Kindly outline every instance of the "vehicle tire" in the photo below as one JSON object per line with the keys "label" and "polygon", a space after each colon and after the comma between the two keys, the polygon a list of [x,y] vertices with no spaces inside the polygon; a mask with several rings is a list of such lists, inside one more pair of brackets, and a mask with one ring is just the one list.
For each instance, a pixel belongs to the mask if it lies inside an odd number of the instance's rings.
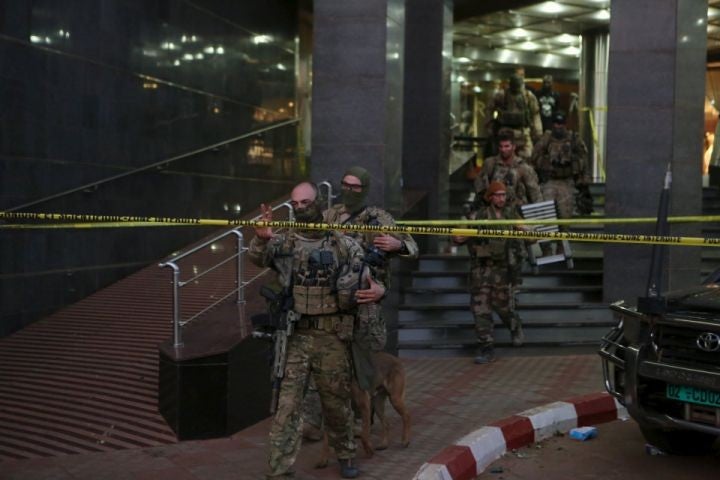
{"label": "vehicle tire", "polygon": [[660,428],[640,425],[640,429],[647,442],[652,445],[668,454],[681,455],[704,455],[711,452],[718,437],[711,434],[700,432],[684,430],[664,430]]}

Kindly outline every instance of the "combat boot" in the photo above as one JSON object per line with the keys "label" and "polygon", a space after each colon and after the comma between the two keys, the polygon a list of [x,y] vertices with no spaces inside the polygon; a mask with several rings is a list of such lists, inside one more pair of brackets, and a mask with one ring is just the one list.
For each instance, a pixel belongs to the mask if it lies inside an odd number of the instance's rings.
{"label": "combat boot", "polygon": [[516,328],[511,332],[512,345],[515,347],[521,347],[524,343],[524,333],[521,325],[518,324]]}
{"label": "combat boot", "polygon": [[340,472],[341,478],[355,478],[359,476],[359,471],[357,467],[353,465],[353,459],[339,459],[340,468]]}
{"label": "combat boot", "polygon": [[491,363],[495,361],[495,356],[493,344],[486,344],[478,347],[477,355],[474,359],[474,364],[486,364]]}

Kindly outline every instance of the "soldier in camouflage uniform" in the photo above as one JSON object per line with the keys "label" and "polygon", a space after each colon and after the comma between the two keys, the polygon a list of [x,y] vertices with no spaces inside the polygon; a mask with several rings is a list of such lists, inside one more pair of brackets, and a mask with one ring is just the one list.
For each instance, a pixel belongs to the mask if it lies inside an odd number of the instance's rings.
{"label": "soldier in camouflage uniform", "polygon": [[482,206],[486,191],[491,182],[496,181],[502,182],[507,188],[507,204],[513,207],[542,201],[543,197],[538,183],[538,179],[534,169],[523,160],[515,155],[512,136],[508,131],[501,131],[498,137],[498,143],[499,155],[486,159],[474,181],[474,186],[476,194],[476,203]]}
{"label": "soldier in camouflage uniform", "polygon": [[[357,165],[346,170],[341,182],[342,202],[323,212],[324,222],[332,224],[380,225],[395,226],[395,221],[389,213],[378,207],[366,206],[365,202],[370,186],[370,176],[367,170]],[[358,306],[353,343],[353,353],[356,377],[361,388],[368,389],[373,380],[374,372],[371,361],[371,352],[383,350],[387,337],[386,325],[382,315],[382,306],[378,303],[367,303]],[[365,232],[345,232],[362,246],[366,253],[366,262],[373,271],[373,275],[388,288],[390,283],[390,259],[395,256],[412,259],[418,257],[418,246],[410,234],[381,234]],[[303,404],[303,414],[306,424],[304,434],[306,438],[312,439],[317,437],[322,424],[317,397],[312,384]]]}
{"label": "soldier in camouflage uniform", "polygon": [[[352,336],[356,305],[375,301],[384,294],[384,286],[370,278],[368,270],[363,267],[363,250],[353,239],[337,232],[292,230],[285,233],[274,234],[271,228],[256,228],[256,236],[251,242],[249,249],[250,260],[258,266],[274,268],[282,285],[292,285],[294,309],[301,317],[297,323],[295,333],[288,339],[286,367],[280,390],[277,409],[271,426],[269,456],[269,479],[293,478],[291,469],[300,447],[302,422],[300,407],[310,376],[314,380],[320,395],[329,441],[339,459],[342,478],[355,478],[359,472],[353,464],[355,455],[350,389],[351,371],[348,343]],[[317,187],[310,183],[301,183],[291,192],[291,202],[297,222],[318,222],[322,220],[321,202],[318,197]],[[262,204],[262,218],[269,221],[272,217],[272,209]],[[368,289],[356,290],[363,279],[369,285]]]}
{"label": "soldier in camouflage uniform", "polygon": [[[348,169],[341,180],[342,201],[323,213],[324,220],[328,223],[335,224],[376,225],[395,226],[394,218],[386,211],[376,206],[366,206],[365,202],[370,186],[370,176],[367,170],[357,165]],[[376,277],[388,288],[390,284],[390,259],[396,256],[409,259],[418,258],[418,247],[411,235],[402,233],[382,234],[366,232],[346,232],[362,246],[366,253],[366,261]],[[386,330],[379,304],[368,304],[358,312],[358,328],[368,325],[367,346],[373,350],[383,350],[386,340]],[[368,321],[368,317],[374,319],[377,314],[377,321]]]}
{"label": "soldier in camouflage uniform", "polygon": [[552,129],[545,133],[534,149],[531,163],[536,170],[540,180],[543,195],[546,200],[555,199],[558,209],[558,218],[572,218],[575,201],[576,187],[587,185],[589,181],[587,170],[587,149],[583,141],[578,137],[576,133],[567,129],[565,115],[558,113],[553,116]]}
{"label": "soldier in camouflage uniform", "polygon": [[[558,212],[558,218],[572,218],[575,203],[575,198],[580,188],[586,188],[589,183],[589,177],[587,171],[587,149],[583,141],[573,132],[567,129],[565,117],[562,113],[556,113],[553,117],[551,130],[546,132],[534,148],[531,162],[536,170],[540,180],[542,193],[545,200],[555,200]],[[549,253],[548,246],[544,248],[544,253]],[[561,230],[567,230],[567,226],[561,226]]]}
{"label": "soldier in camouflage uniform", "polygon": [[[467,244],[471,259],[470,285],[471,301],[471,310],[474,317],[478,351],[474,361],[478,364],[485,364],[495,361],[492,312],[495,311],[511,333],[513,346],[522,346],[524,337],[520,318],[515,310],[514,297],[515,286],[520,283],[520,271],[525,252],[521,240],[496,238],[469,237],[453,237],[454,242]],[[490,184],[485,194],[486,200],[490,205],[471,212],[467,215],[467,219],[513,219],[520,218],[516,209],[506,203],[507,189],[503,183],[495,181]],[[496,229],[507,229],[507,226],[497,226]]]}
{"label": "soldier in camouflage uniform", "polygon": [[516,73],[510,76],[508,89],[499,91],[495,94],[487,106],[490,131],[489,138],[495,138],[499,131],[508,128],[511,132],[517,155],[522,158],[529,159],[532,153],[533,143],[539,139],[543,132],[539,103],[534,94],[525,88],[523,78]]}

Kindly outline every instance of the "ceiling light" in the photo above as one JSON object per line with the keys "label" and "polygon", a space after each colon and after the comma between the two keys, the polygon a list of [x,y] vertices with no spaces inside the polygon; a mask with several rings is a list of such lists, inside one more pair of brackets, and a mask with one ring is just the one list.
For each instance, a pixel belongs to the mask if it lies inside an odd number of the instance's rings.
{"label": "ceiling light", "polygon": [[595,15],[594,15],[596,19],[601,20],[609,20],[611,15],[609,9],[603,9],[598,11],[597,11]]}
{"label": "ceiling light", "polygon": [[534,42],[528,41],[524,42],[519,46],[524,50],[535,50],[540,47]]}
{"label": "ceiling light", "polygon": [[564,9],[564,7],[558,3],[553,1],[543,3],[539,7],[540,11],[547,13],[561,13]]}
{"label": "ceiling light", "polygon": [[455,60],[459,63],[462,63],[465,64],[473,62],[467,57],[460,57]]}
{"label": "ceiling light", "polygon": [[557,39],[560,43],[568,44],[572,44],[576,43],[577,38],[575,36],[564,33],[564,34],[560,35]]}
{"label": "ceiling light", "polygon": [[268,35],[257,35],[252,38],[252,42],[257,45],[260,44],[270,43],[272,41],[272,37]]}
{"label": "ceiling light", "polygon": [[509,31],[508,30],[508,34],[512,37],[517,38],[525,38],[529,36],[529,32],[526,30],[522,28],[516,28]]}
{"label": "ceiling light", "polygon": [[560,50],[559,52],[565,55],[579,56],[580,52],[579,48],[574,46],[570,46]]}
{"label": "ceiling light", "polygon": [[477,93],[481,93],[482,92],[482,88],[481,87],[476,85],[476,86],[473,87],[473,92]]}

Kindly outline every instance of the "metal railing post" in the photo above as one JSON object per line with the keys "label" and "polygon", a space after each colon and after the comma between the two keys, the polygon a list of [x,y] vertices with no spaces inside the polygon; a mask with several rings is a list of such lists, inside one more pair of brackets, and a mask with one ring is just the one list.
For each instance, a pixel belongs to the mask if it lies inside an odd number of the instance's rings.
{"label": "metal railing post", "polygon": [[317,184],[318,188],[322,187],[323,186],[327,187],[327,208],[329,209],[332,207],[333,203],[333,189],[332,184],[328,181],[324,181]]}
{"label": "metal railing post", "polygon": [[[237,238],[237,258],[236,262],[237,270],[237,303],[242,305],[246,302],[244,289],[247,284],[252,282],[257,276],[247,282],[244,281],[244,260],[243,255],[249,250],[244,244],[244,236],[241,230],[242,226],[229,231],[227,231],[200,244],[180,254],[173,256],[170,261],[158,264],[160,268],[169,267],[173,270],[173,294],[173,344],[176,349],[182,348],[185,344],[182,340],[182,327],[207,311],[219,303],[231,297],[235,292],[231,291],[212,304],[183,322],[181,317],[180,294],[180,288],[217,269],[226,263],[234,260],[231,256],[210,267],[186,281],[180,281],[180,268],[176,262],[206,247],[231,234],[235,234]],[[287,208],[289,221],[295,221],[294,212],[291,204],[287,201],[272,208],[273,211],[283,208]],[[322,183],[327,186],[330,193],[332,188],[328,181]],[[252,220],[259,220],[261,216],[256,216]]]}
{"label": "metal railing post", "polygon": [[235,229],[231,232],[237,236],[237,284],[238,290],[236,303],[241,304],[245,303],[244,289],[245,285],[243,279],[244,266],[243,253],[248,250],[244,246],[244,237],[242,233],[239,229]]}
{"label": "metal railing post", "polygon": [[159,265],[161,267],[169,266],[173,271],[173,289],[172,293],[173,297],[173,344],[174,348],[179,348],[183,347],[181,327],[181,319],[179,294],[180,282],[180,269],[174,262],[166,262]]}

